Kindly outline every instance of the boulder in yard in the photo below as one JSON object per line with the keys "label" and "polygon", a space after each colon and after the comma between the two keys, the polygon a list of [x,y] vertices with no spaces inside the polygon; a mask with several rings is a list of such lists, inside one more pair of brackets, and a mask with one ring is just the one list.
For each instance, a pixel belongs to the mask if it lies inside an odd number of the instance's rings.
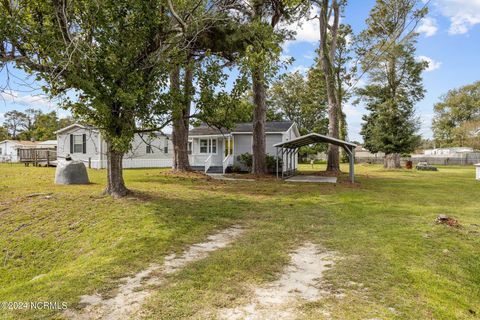
{"label": "boulder in yard", "polygon": [[55,184],[65,184],[67,185],[72,184],[89,184],[89,180],[86,168],[83,162],[79,161],[59,161],[57,165],[55,177]]}

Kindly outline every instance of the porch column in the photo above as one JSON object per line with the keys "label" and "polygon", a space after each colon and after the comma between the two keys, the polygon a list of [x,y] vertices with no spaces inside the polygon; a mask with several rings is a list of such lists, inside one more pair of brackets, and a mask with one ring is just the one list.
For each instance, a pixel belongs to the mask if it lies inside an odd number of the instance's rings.
{"label": "porch column", "polygon": [[226,157],[230,155],[230,136],[228,136],[226,141],[227,145],[226,146],[227,152],[225,156]]}

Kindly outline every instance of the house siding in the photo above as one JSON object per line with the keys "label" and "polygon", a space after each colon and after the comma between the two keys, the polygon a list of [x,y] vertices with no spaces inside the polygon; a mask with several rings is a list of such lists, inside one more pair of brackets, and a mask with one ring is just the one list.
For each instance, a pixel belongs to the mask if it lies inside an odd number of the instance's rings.
{"label": "house siding", "polygon": [[[106,168],[107,164],[107,157],[106,155],[107,145],[99,132],[95,130],[84,128],[78,126],[57,134],[57,158],[63,159],[69,154],[73,160],[82,161],[87,164],[96,169]],[[168,167],[172,167],[173,151],[172,141],[165,136],[152,137],[146,133],[141,136],[136,134],[132,142],[132,149],[124,156],[123,163],[124,168]],[[86,153],[70,153],[70,134],[77,135],[86,135],[86,142],[85,140],[86,149]],[[147,143],[152,144],[152,153],[147,153]],[[168,147],[168,153],[164,154],[164,147]]]}
{"label": "house siding", "polygon": [[[102,152],[102,150],[106,150],[106,144],[102,141],[99,140],[99,132],[88,129],[78,127],[74,127],[70,130],[57,134],[57,159],[64,159],[68,154],[74,160],[88,162],[90,158],[90,160],[101,160],[100,155]],[[86,138],[85,145],[85,153],[81,152],[81,153],[76,152],[70,153],[70,135],[83,135],[84,133]]]}
{"label": "house siding", "polygon": [[14,148],[17,144],[11,141],[5,141],[0,144],[1,153],[0,156],[0,161],[4,162],[7,161],[14,162],[18,162],[19,160],[17,153],[17,150]]}

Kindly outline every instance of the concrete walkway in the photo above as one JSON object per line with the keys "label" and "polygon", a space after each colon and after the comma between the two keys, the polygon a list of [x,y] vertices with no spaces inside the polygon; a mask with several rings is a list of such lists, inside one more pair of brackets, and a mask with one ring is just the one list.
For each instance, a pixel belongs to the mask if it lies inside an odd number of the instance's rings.
{"label": "concrete walkway", "polygon": [[224,174],[214,173],[208,173],[207,175],[214,179],[218,180],[233,181],[256,181],[253,179],[235,178],[227,177]]}
{"label": "concrete walkway", "polygon": [[320,183],[337,183],[337,177],[320,176],[306,175],[297,175],[286,179],[285,181],[290,182],[301,182]]}

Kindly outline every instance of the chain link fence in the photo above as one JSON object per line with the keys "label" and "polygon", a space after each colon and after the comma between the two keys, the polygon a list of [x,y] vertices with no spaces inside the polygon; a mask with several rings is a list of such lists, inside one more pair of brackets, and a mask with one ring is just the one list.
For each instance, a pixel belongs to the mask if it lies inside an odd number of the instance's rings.
{"label": "chain link fence", "polygon": [[[401,159],[402,165],[404,165],[406,161],[411,160],[415,166],[418,162],[426,162],[432,165],[471,165],[475,164],[480,163],[480,152],[472,152],[470,153],[462,153],[448,156],[444,155],[429,156],[421,155],[414,155],[410,158],[405,157]],[[355,160],[356,163],[360,163],[383,164],[383,157],[356,157]]]}

